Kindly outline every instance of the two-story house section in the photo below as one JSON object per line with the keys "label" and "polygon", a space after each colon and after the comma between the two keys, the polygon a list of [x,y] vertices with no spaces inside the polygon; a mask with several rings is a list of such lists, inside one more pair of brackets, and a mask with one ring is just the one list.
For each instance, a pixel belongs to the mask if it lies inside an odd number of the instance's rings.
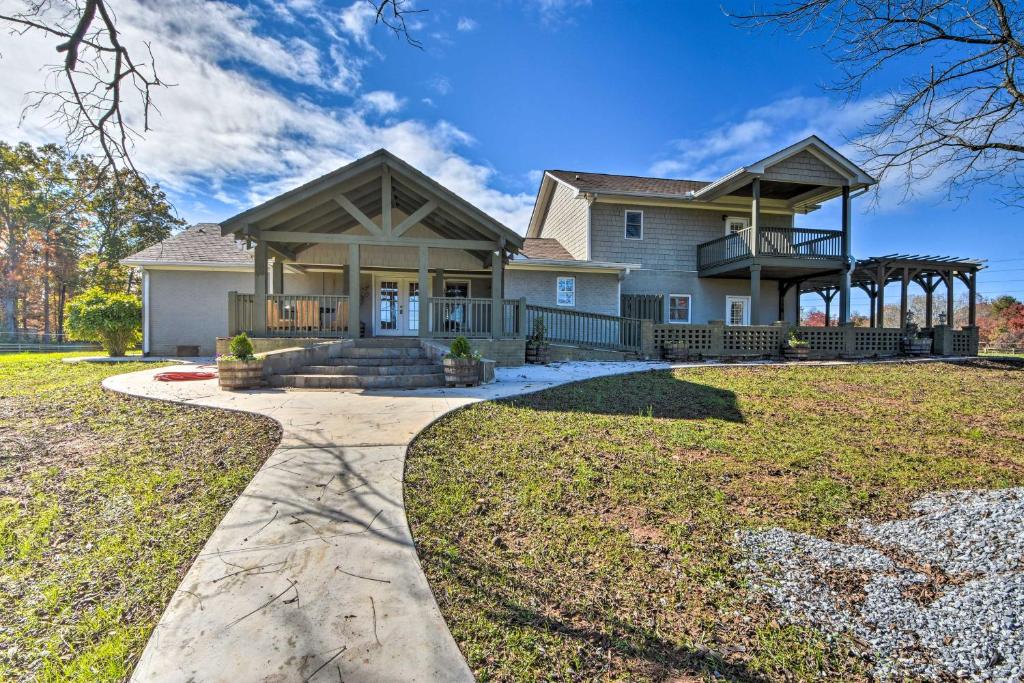
{"label": "two-story house section", "polygon": [[[828,274],[840,274],[840,321],[849,320],[851,198],[877,181],[815,135],[714,181],[679,180],[560,170],[545,171],[526,237],[556,240],[575,260],[640,264],[622,275],[621,294],[661,294],[664,322],[684,324],[722,320],[731,325],[767,324],[780,319],[797,323],[799,282]],[[815,228],[795,228],[795,215],[815,212],[823,202],[837,198],[842,202],[841,225]]]}

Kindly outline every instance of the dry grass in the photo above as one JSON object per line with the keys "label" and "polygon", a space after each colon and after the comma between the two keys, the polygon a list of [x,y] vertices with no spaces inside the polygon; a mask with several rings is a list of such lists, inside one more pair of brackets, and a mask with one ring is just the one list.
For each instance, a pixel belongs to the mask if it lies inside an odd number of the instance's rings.
{"label": "dry grass", "polygon": [[[834,538],[846,537],[848,518],[892,518],[906,513],[908,503],[927,491],[1024,484],[1024,362],[981,360],[972,363],[692,369],[599,379],[500,402],[475,405],[446,418],[423,434],[412,446],[405,476],[408,512],[424,568],[455,637],[480,680],[690,680],[718,674],[741,680],[855,679],[864,677],[864,665],[841,641],[779,623],[775,610],[747,591],[733,537],[738,529],[778,526]],[[837,584],[850,586],[849,599],[857,600],[857,577],[835,576]]]}
{"label": "dry grass", "polygon": [[279,427],[269,419],[209,409],[184,407],[110,394],[100,388],[103,377],[148,367],[141,364],[61,364],[59,354],[0,355],[0,593],[0,680],[87,681],[126,680],[163,608],[210,533],[279,440]]}

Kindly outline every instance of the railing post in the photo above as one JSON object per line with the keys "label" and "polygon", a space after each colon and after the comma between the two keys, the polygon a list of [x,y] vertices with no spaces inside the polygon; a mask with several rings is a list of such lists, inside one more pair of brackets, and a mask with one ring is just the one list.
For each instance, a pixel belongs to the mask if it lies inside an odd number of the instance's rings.
{"label": "railing post", "polygon": [[708,325],[710,329],[710,336],[708,357],[720,357],[724,355],[724,335],[725,325],[724,321],[718,320],[713,321],[709,321]]}
{"label": "railing post", "polygon": [[651,320],[642,320],[640,327],[640,356],[645,359],[651,359],[655,357],[656,353],[654,334],[654,322]]}
{"label": "railing post", "polygon": [[239,333],[238,324],[238,298],[237,291],[228,291],[228,336],[233,337]]}
{"label": "railing post", "polygon": [[525,338],[529,336],[529,332],[527,329],[527,301],[525,297],[519,299],[517,309],[517,322],[518,326],[516,331],[519,338]]}
{"label": "railing post", "polygon": [[252,332],[254,336],[262,337],[267,335],[267,284],[268,257],[266,242],[261,239],[256,241],[254,252],[254,293],[253,297]]}
{"label": "railing post", "polygon": [[843,331],[843,339],[844,357],[853,357],[856,353],[856,342],[857,328],[850,325],[841,328]]}

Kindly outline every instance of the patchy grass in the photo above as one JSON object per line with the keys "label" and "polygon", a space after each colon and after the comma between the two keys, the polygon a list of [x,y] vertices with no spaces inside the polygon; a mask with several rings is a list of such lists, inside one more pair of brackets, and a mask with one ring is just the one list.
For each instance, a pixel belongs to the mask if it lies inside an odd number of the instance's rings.
{"label": "patchy grass", "polygon": [[83,681],[126,680],[162,610],[210,533],[279,440],[279,427],[269,419],[209,409],[183,407],[106,393],[99,386],[104,377],[153,366],[140,364],[62,364],[60,354],[12,354],[0,356],[0,594],[0,680]]}
{"label": "patchy grass", "polygon": [[904,515],[910,502],[927,491],[1024,485],[1024,362],[981,360],[971,363],[682,369],[592,380],[506,401],[478,404],[447,417],[422,434],[411,447],[405,476],[408,512],[422,563],[452,632],[480,680],[686,680],[720,673],[741,680],[865,679],[865,667],[844,642],[779,622],[772,607],[747,591],[733,539],[738,529],[778,526],[838,539],[846,534],[849,518],[888,518]]}

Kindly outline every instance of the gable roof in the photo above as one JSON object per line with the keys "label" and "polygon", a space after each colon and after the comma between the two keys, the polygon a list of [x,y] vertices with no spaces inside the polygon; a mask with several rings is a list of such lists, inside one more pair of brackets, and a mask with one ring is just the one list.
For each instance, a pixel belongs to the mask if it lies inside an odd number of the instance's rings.
{"label": "gable roof", "polygon": [[276,231],[308,232],[310,224],[316,226],[312,231],[327,231],[342,232],[356,225],[357,221],[338,206],[333,199],[345,192],[352,203],[370,218],[380,214],[383,186],[381,179],[386,169],[392,188],[392,206],[410,214],[429,201],[435,201],[439,207],[418,222],[442,237],[479,239],[483,236],[501,238],[514,251],[522,245],[522,236],[387,150],[382,148],[344,166],[221,222],[221,233],[241,235],[251,225]]}
{"label": "gable roof", "polygon": [[573,171],[551,170],[548,173],[580,192],[602,192],[618,194],[645,194],[657,196],[686,196],[708,185],[710,181],[684,180]]}
{"label": "gable roof", "polygon": [[245,247],[245,243],[235,239],[232,235],[222,236],[220,225],[211,223],[198,223],[158,243],[140,251],[122,260],[125,265],[135,266],[152,265],[202,265],[214,267],[228,267],[251,268],[253,263],[252,250]]}
{"label": "gable roof", "polygon": [[523,242],[523,246],[520,251],[523,256],[530,259],[576,260],[557,239],[551,238],[526,238]]}

